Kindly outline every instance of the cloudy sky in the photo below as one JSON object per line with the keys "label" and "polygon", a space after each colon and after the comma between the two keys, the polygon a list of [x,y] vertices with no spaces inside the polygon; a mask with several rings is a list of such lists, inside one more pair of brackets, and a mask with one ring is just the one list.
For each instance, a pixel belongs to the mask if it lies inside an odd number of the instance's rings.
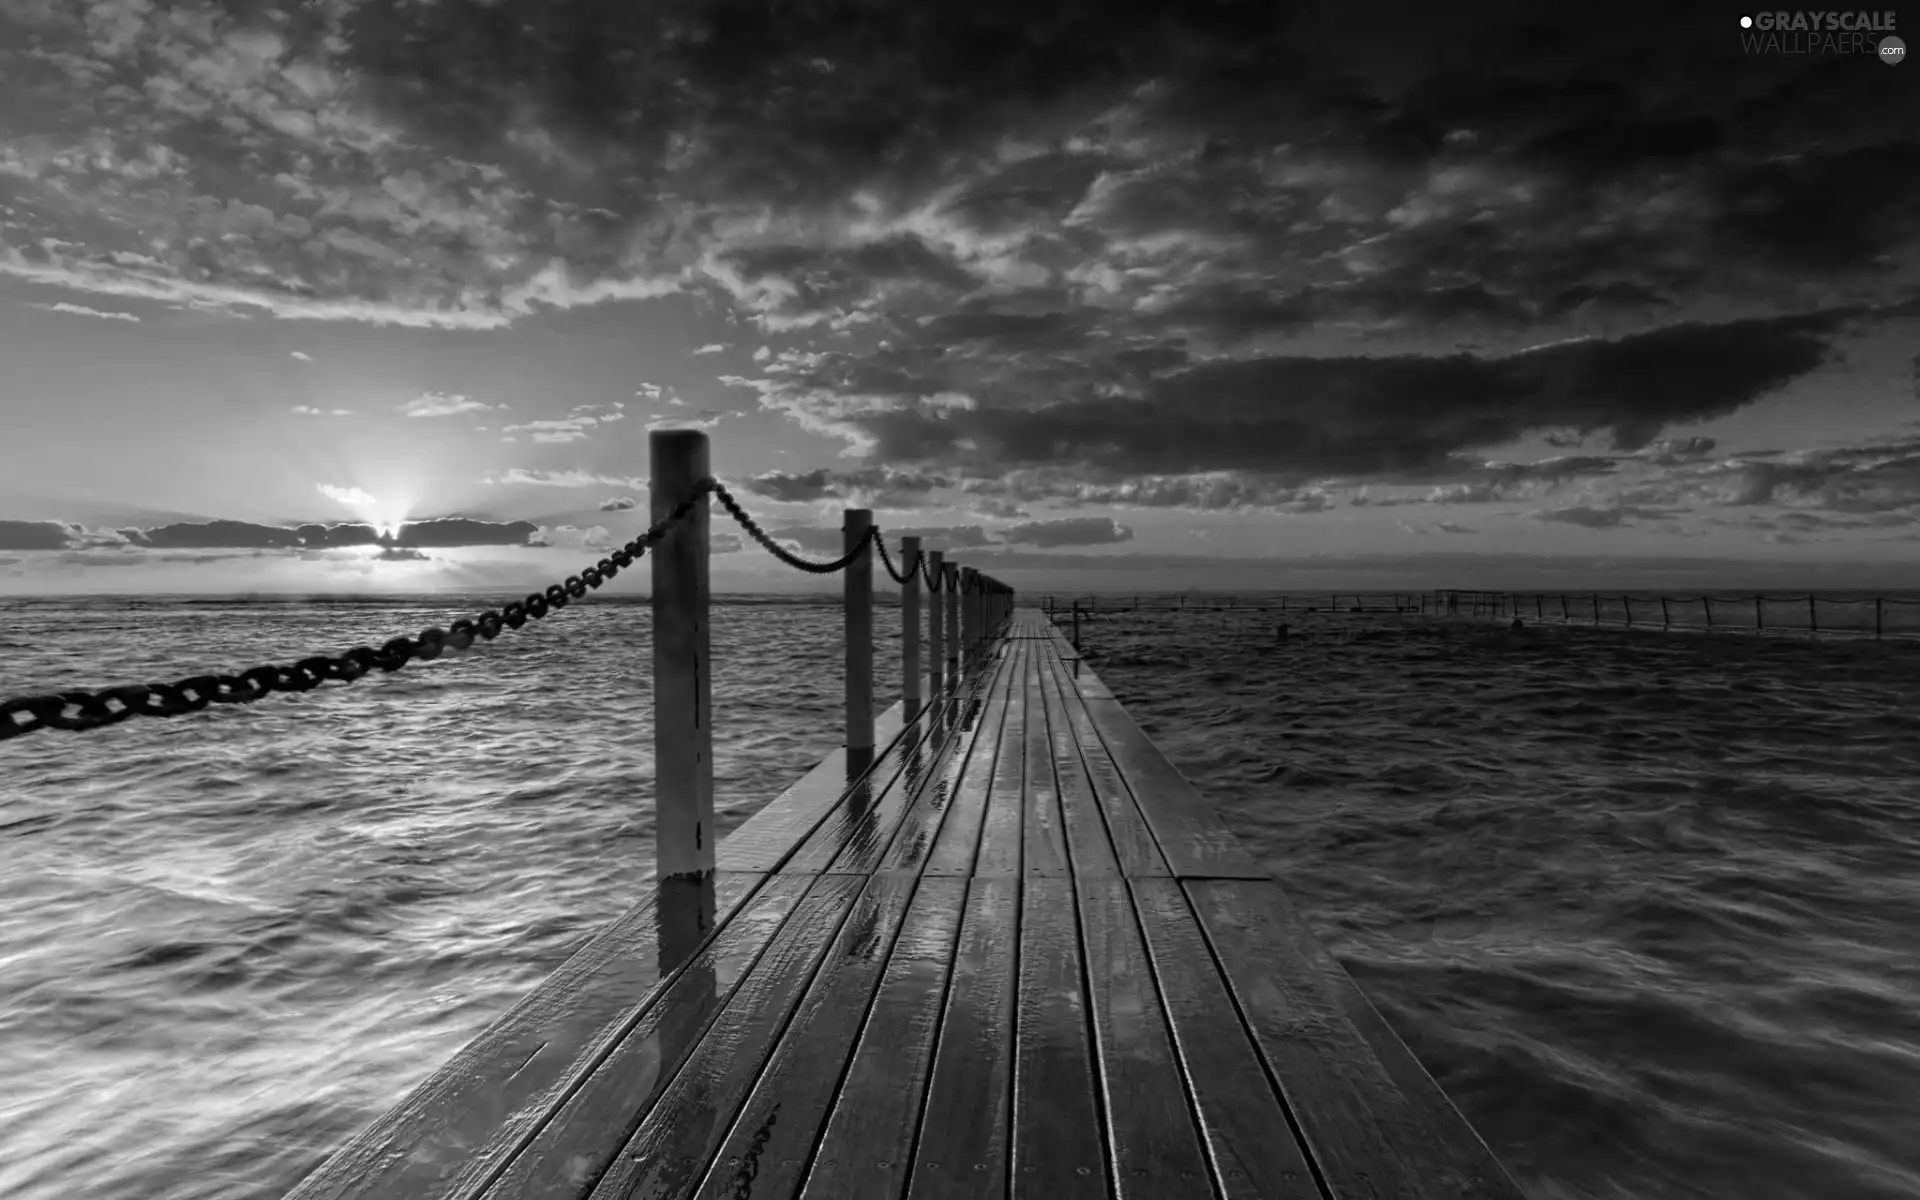
{"label": "cloudy sky", "polygon": [[[608,0],[0,0],[0,592],[319,591],[530,586],[584,564],[643,525],[648,428],[710,428],[716,470],[765,521],[811,551],[837,546],[840,507],[858,504],[1026,587],[1522,585],[1584,577],[1630,587],[1666,578],[1920,581],[1920,139],[1920,67],[1860,54],[1745,54],[1733,6],[1410,5],[994,0],[770,4]],[[795,588],[814,584],[723,539],[715,586]]]}

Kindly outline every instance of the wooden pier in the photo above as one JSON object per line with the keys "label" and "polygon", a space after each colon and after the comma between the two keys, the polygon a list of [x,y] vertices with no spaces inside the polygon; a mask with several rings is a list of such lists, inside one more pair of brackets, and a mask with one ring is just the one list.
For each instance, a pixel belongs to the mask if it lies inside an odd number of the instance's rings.
{"label": "wooden pier", "polygon": [[697,1197],[1241,1198],[1520,1197],[1502,1168],[1266,875],[1038,611],[1020,609],[961,671],[878,719],[873,753],[838,751],[719,844],[712,875],[665,880],[433,1076],[303,1181],[289,1200],[523,1200]]}

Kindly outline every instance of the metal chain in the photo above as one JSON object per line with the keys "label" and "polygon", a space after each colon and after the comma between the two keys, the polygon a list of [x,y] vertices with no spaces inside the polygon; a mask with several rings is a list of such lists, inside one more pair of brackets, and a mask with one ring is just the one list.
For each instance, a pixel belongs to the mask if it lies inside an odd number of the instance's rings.
{"label": "metal chain", "polygon": [[867,540],[877,537],[877,529],[870,529],[868,537],[840,558],[831,562],[815,562],[799,557],[775,542],[739,504],[722,484],[714,481],[711,489],[737,522],[754,540],[783,562],[800,570],[816,574],[831,574],[844,569],[857,559],[864,550]]}
{"label": "metal chain", "polygon": [[937,574],[933,571],[929,556],[923,552],[920,556],[921,560],[920,567],[922,576],[926,583],[930,593],[936,593],[942,590],[941,578],[945,573],[944,568]]}
{"label": "metal chain", "polygon": [[920,563],[925,559],[925,551],[916,551],[915,563],[902,571],[895,570],[881,531],[876,528],[874,532],[874,540],[878,547],[883,564],[887,572],[897,584],[903,586],[918,572]]}
{"label": "metal chain", "polygon": [[388,673],[401,669],[412,659],[433,660],[449,647],[463,651],[471,647],[476,636],[491,642],[504,626],[518,630],[530,619],[538,620],[602,585],[639,559],[692,511],[703,495],[722,489],[710,478],[697,485],[694,494],[676,505],[668,516],[619,549],[564,581],[473,619],[457,618],[448,629],[427,628],[415,638],[402,636],[391,639],[378,650],[362,645],[336,656],[312,656],[289,666],[266,665],[232,675],[200,675],[169,684],[128,685],[93,691],[78,690],[0,700],[0,741],[48,728],[76,731],[116,724],[134,716],[164,717],[199,711],[211,704],[251,703],[273,692],[307,692],[327,680],[353,682],[377,667]]}

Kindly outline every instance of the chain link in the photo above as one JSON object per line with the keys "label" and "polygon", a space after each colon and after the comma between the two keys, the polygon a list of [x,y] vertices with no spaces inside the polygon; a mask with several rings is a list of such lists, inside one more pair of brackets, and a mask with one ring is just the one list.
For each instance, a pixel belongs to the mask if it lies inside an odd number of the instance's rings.
{"label": "chain link", "polygon": [[903,587],[920,569],[920,565],[925,559],[925,551],[916,551],[914,564],[903,571],[896,571],[886,546],[884,537],[877,527],[874,532],[875,543],[878,547],[883,564],[888,574],[895,582]]}
{"label": "chain link", "polygon": [[799,557],[774,541],[740,505],[723,485],[715,481],[711,489],[739,525],[757,542],[781,561],[797,569],[815,574],[832,574],[844,569],[853,563],[865,549],[866,542],[877,537],[878,530],[870,528],[868,537],[840,558],[830,562],[815,562]]}
{"label": "chain link", "polygon": [[[612,579],[658,543],[708,494],[715,495],[733,518],[757,542],[785,564],[813,574],[830,574],[845,569],[860,556],[869,540],[877,545],[887,573],[902,586],[917,569],[933,593],[943,590],[924,551],[904,572],[897,571],[877,526],[856,547],[832,562],[815,562],[797,556],[773,540],[718,480],[707,478],[665,518],[622,547],[560,583],[472,619],[458,618],[446,629],[431,627],[412,638],[403,635],[389,640],[378,650],[362,645],[335,656],[312,656],[288,666],[265,665],[233,675],[200,675],[175,682],[120,686],[93,691],[77,690],[0,700],[0,741],[45,729],[84,730],[116,724],[135,716],[165,717],[200,711],[212,704],[250,703],[275,692],[306,692],[329,680],[353,682],[376,668],[392,673],[414,660],[431,661],[449,649],[467,651],[477,637],[490,642],[504,627],[519,630],[529,619],[538,620]],[[962,577],[961,590],[970,595],[985,585],[969,583]]]}
{"label": "chain link", "polygon": [[335,656],[314,656],[287,666],[265,665],[233,675],[201,675],[171,683],[155,683],[11,698],[0,702],[0,741],[51,728],[76,732],[116,724],[135,716],[168,717],[202,710],[210,704],[252,703],[273,692],[306,692],[329,680],[352,682],[376,668],[392,673],[413,660],[437,659],[448,647],[461,652],[471,647],[476,636],[489,642],[505,627],[518,630],[530,619],[538,620],[602,585],[639,559],[692,511],[706,493],[723,490],[710,478],[697,485],[694,494],[676,505],[668,516],[620,548],[565,581],[472,619],[458,618],[447,629],[427,628],[415,638],[396,636],[377,650],[362,645]]}

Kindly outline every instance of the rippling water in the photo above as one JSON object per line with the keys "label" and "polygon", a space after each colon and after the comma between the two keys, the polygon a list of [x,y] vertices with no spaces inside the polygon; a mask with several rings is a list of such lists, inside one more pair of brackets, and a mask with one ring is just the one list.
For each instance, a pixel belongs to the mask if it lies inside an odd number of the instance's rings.
{"label": "rippling water", "polygon": [[[1104,622],[1086,631],[1095,667],[1299,900],[1329,944],[1534,1197],[1914,1197],[1920,1186],[1920,647],[1450,625],[1386,616],[1294,616],[1286,643],[1255,613],[1190,614]],[[84,734],[41,733],[0,746],[0,1197],[276,1198],[347,1136],[436,1067],[629,902],[649,872],[650,636],[644,606],[586,603],[475,651],[342,687]],[[340,650],[473,612],[473,603],[145,605],[0,602],[0,694],[166,678]],[[729,829],[837,744],[839,611],[831,607],[756,604],[716,610],[716,785]]]}
{"label": "rippling water", "polygon": [[[651,869],[651,629],[645,606],[589,602],[474,650],[347,685],[80,734],[45,732],[0,744],[0,1151],[0,1196],[13,1200],[278,1197],[371,1116],[391,1104],[632,902]],[[57,605],[0,602],[0,695],[161,679],[335,652],[474,613],[476,604]],[[724,834],[840,743],[839,609],[789,604],[718,607],[714,612],[716,801]],[[875,635],[898,638],[897,610],[880,610]],[[891,705],[900,689],[882,668],[875,699]]]}
{"label": "rippling water", "polygon": [[1541,628],[1523,631],[1385,617],[1289,614],[1290,637],[1276,640],[1273,616],[1226,612],[1128,616],[1082,630],[1090,664],[1298,900],[1322,937],[1534,1198],[1854,1198],[1920,1195],[1920,645]]}

